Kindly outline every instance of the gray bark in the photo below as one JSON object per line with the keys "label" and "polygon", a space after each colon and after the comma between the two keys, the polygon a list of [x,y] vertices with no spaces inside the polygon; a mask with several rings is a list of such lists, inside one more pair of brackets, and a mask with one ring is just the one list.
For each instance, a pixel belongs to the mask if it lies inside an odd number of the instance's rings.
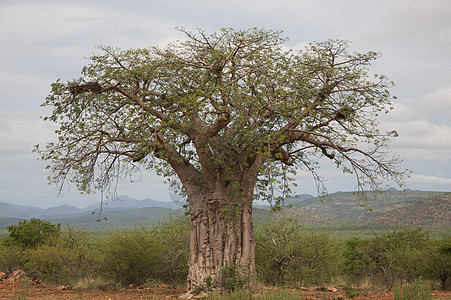
{"label": "gray bark", "polygon": [[198,286],[207,290],[207,277],[215,287],[224,287],[223,277],[220,271],[226,266],[239,266],[240,276],[247,277],[250,288],[256,288],[255,253],[255,246],[252,217],[252,199],[240,199],[241,203],[231,203],[230,197],[224,193],[216,191],[212,193],[200,192],[189,197],[191,224],[188,288],[189,292]]}

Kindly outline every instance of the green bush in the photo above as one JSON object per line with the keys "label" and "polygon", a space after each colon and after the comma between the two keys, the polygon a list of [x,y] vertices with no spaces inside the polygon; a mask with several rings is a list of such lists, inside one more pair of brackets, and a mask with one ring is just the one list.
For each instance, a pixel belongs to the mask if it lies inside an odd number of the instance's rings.
{"label": "green bush", "polygon": [[158,254],[161,264],[159,271],[159,278],[164,281],[173,282],[180,282],[186,280],[188,272],[190,222],[189,217],[180,212],[181,213],[173,213],[164,221],[159,222],[151,228],[151,234],[158,239]]}
{"label": "green bush", "polygon": [[363,240],[356,238],[348,240],[345,245],[344,252],[344,271],[351,281],[370,279],[373,286],[383,285],[390,289],[394,287],[397,282],[412,282],[416,279],[422,277],[426,279],[441,280],[442,286],[446,286],[447,278],[450,271],[450,253],[446,254],[446,242],[440,242],[430,239],[428,232],[424,232],[420,227],[416,229],[406,229],[396,230],[380,235],[368,240]]}
{"label": "green bush", "polygon": [[103,270],[105,275],[124,285],[133,284],[141,285],[151,280],[162,281],[175,281],[186,280],[188,270],[187,266],[189,241],[189,224],[186,216],[178,215],[173,214],[168,220],[159,223],[149,229],[141,226],[126,230],[116,232],[116,234],[109,238],[104,246]]}
{"label": "green bush", "polygon": [[339,273],[341,265],[341,250],[336,241],[332,240],[328,234],[324,232],[310,232],[304,229],[300,224],[293,220],[283,219],[271,223],[267,223],[256,227],[256,266],[258,274],[260,280],[268,284],[283,285],[289,284],[308,285],[313,285],[331,282],[333,277]]}
{"label": "green bush", "polygon": [[[420,229],[406,229],[396,230],[368,239],[353,238],[340,245],[325,232],[309,231],[297,222],[289,219],[285,219],[263,224],[257,224],[255,233],[256,249],[256,266],[259,280],[266,284],[277,285],[318,285],[330,283],[338,275],[344,275],[346,282],[359,283],[370,281],[374,286],[385,286],[389,289],[395,288],[396,293],[404,297],[426,289],[418,283],[419,277],[430,282],[439,282],[444,290],[449,288],[451,269],[451,238],[447,237],[437,240],[431,239],[428,233]],[[112,279],[123,285],[134,283],[140,285],[152,282],[180,283],[185,281],[188,272],[189,242],[190,225],[188,216],[182,214],[173,214],[168,219],[148,228],[138,226],[112,234],[103,240],[95,239],[95,245],[91,244],[85,231],[69,228],[61,231],[60,226],[37,219],[22,221],[17,225],[10,226],[10,235],[0,246],[0,271],[8,272],[18,268],[34,273],[45,282],[59,284],[74,284],[83,279],[97,278]],[[224,288],[238,291],[246,282],[240,277],[238,266],[228,266],[222,270]],[[212,280],[207,278],[207,285],[212,287]]]}
{"label": "green bush", "polygon": [[3,272],[7,273],[14,270],[22,268],[24,263],[24,256],[22,248],[16,245],[9,246],[1,245],[0,246],[0,271]]}
{"label": "green bush", "polygon": [[425,273],[422,275],[426,278],[439,281],[443,290],[449,290],[451,286],[451,237],[445,237],[440,240],[432,240],[428,245],[426,249],[427,253],[423,257],[425,269]]}
{"label": "green bush", "polygon": [[136,227],[136,228],[116,232],[116,234],[108,239],[104,247],[104,254],[102,266],[105,273],[113,277],[115,281],[127,285],[132,283],[140,285],[146,282],[147,278],[153,278],[157,277],[158,269],[161,265],[158,255],[158,250],[157,246],[158,242],[157,238],[153,237],[149,230],[143,227]]}
{"label": "green bush", "polygon": [[8,246],[14,245],[18,245],[23,249],[28,249],[35,248],[40,245],[44,244],[50,237],[54,236],[58,236],[61,232],[60,224],[55,225],[50,222],[34,218],[28,221],[24,220],[19,221],[18,225],[11,225],[7,227],[9,232],[9,236],[4,239],[4,244]]}
{"label": "green bush", "polygon": [[83,231],[68,227],[68,229],[63,231],[60,236],[51,238],[44,244],[39,246],[34,249],[30,249],[25,253],[26,261],[24,265],[27,270],[36,274],[40,278],[48,283],[61,284],[73,284],[83,278],[92,277],[96,275],[99,265],[99,261],[97,260],[92,248],[87,243],[87,236]]}

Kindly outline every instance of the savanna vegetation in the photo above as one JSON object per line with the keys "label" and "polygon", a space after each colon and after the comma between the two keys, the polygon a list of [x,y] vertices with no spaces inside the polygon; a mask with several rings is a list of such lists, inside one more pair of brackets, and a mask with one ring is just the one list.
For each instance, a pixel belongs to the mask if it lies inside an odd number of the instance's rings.
{"label": "savanna vegetation", "polygon": [[[356,237],[345,239],[334,237],[329,231],[310,230],[294,219],[280,219],[276,221],[256,224],[256,267],[260,286],[273,286],[294,289],[316,286],[337,286],[349,297],[354,297],[375,289],[392,290],[401,300],[405,293],[420,293],[422,297],[413,299],[428,299],[423,295],[430,295],[431,289],[450,289],[451,259],[451,238],[447,236],[437,239],[431,238],[428,232],[420,228],[388,230],[365,239]],[[179,286],[184,285],[188,271],[187,261],[189,253],[189,218],[184,214],[173,214],[168,218],[150,227],[136,226],[99,236],[92,235],[83,230],[70,227],[63,228],[41,220],[24,221],[9,227],[9,236],[3,239],[0,248],[0,271],[7,273],[17,269],[22,269],[50,285],[62,284],[82,288],[118,289],[131,284],[149,286],[162,283]],[[225,285],[231,296],[240,297],[247,293],[244,288],[247,284],[248,278],[242,276],[239,265],[226,266],[221,270]],[[35,236],[36,228],[44,227],[51,229],[39,243],[25,237]],[[213,293],[217,290],[213,282],[207,278],[205,286]]]}

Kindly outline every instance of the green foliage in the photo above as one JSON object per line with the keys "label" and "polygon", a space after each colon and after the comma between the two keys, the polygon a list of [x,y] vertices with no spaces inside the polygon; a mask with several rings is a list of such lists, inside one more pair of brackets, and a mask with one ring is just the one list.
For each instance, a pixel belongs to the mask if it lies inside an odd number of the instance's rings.
{"label": "green foliage", "polygon": [[443,288],[446,288],[450,269],[450,254],[442,250],[447,248],[448,239],[443,239],[439,241],[435,241],[430,238],[428,233],[419,228],[417,229],[408,229],[396,230],[364,240],[354,238],[347,241],[345,245],[344,256],[345,273],[352,281],[370,279],[373,285],[383,285],[390,289],[394,287],[396,283],[404,281],[411,282],[420,277],[427,279],[440,280]]}
{"label": "green foliage", "polygon": [[22,248],[17,245],[5,246],[7,245],[1,244],[0,245],[0,271],[6,273],[14,270],[19,269],[23,266],[24,260],[24,256]]}
{"label": "green foliage", "polygon": [[369,262],[363,258],[363,249],[366,249],[368,242],[367,240],[363,240],[359,238],[354,237],[346,241],[344,247],[343,253],[344,261],[344,273],[348,275],[353,282],[358,278],[364,277],[368,270]]}
{"label": "green foliage", "polygon": [[297,284],[301,285],[320,284],[330,281],[335,275],[339,274],[341,263],[341,255],[339,246],[326,232],[309,232],[298,223],[292,220],[283,219],[270,223],[264,224],[256,228],[256,267],[260,280],[270,284]]}
{"label": "green foliage", "polygon": [[207,290],[211,290],[213,287],[213,281],[211,276],[208,276],[205,280],[205,282]]}
{"label": "green foliage", "polygon": [[189,237],[189,225],[185,216],[173,215],[172,217],[149,228],[137,226],[135,228],[116,232],[115,234],[108,239],[103,247],[104,251],[103,264],[103,271],[108,277],[112,277],[123,285],[127,285],[132,283],[141,285],[150,280],[165,281],[180,281],[186,279],[187,272],[187,268]]}
{"label": "green foliage", "polygon": [[[423,299],[419,298],[402,298],[418,294],[425,295],[430,288],[425,283],[441,284],[443,289],[449,289],[450,259],[450,238],[431,239],[427,233],[420,229],[404,229],[384,232],[367,239],[355,238],[349,239],[342,245],[338,244],[326,233],[309,231],[295,221],[286,219],[270,223],[256,225],[256,267],[262,284],[297,286],[329,284],[338,274],[344,280],[355,284],[369,280],[376,287],[384,286],[395,291],[401,299]],[[108,237],[88,236],[87,232],[70,227],[62,231],[60,235],[48,238],[45,243],[30,249],[23,249],[18,245],[0,245],[0,271],[7,272],[16,269],[23,269],[34,274],[46,283],[73,285],[86,279],[97,278],[99,282],[114,279],[121,285],[132,283],[143,285],[152,282],[181,282],[186,280],[189,237],[189,219],[184,214],[174,214],[168,219],[148,228],[140,227],[119,231],[114,234],[110,232],[103,232]],[[233,265],[222,269],[224,287],[230,291],[224,299],[239,299],[249,294],[247,290],[242,288],[247,282],[247,278],[243,277],[239,266]],[[259,294],[257,299],[292,299],[288,291],[268,295]],[[342,288],[347,297],[356,296],[360,292],[348,283]],[[207,278],[206,283],[210,288],[214,288],[211,278]]]}
{"label": "green foliage", "polygon": [[425,262],[423,264],[425,267],[425,274],[423,274],[423,277],[433,280],[438,280],[440,283],[443,290],[451,290],[451,237],[447,236],[439,240],[432,240],[428,243],[427,250],[427,254],[421,259]]}
{"label": "green foliage", "polygon": [[137,227],[133,229],[118,232],[108,240],[104,246],[104,260],[102,264],[104,272],[114,276],[115,281],[120,282],[125,286],[132,283],[140,285],[144,284],[148,278],[158,278],[158,271],[161,266],[158,255],[158,240],[153,238],[150,231],[143,227]]}
{"label": "green foliage", "polygon": [[34,218],[28,221],[24,220],[19,221],[18,225],[11,225],[7,227],[9,232],[9,236],[4,240],[5,245],[17,245],[24,249],[31,249],[43,244],[50,238],[53,237],[58,236],[61,232],[60,224],[55,225],[50,222]]}
{"label": "green foliage", "polygon": [[187,263],[189,255],[189,244],[190,224],[189,217],[182,212],[172,213],[166,220],[156,223],[151,229],[151,233],[158,241],[159,252],[158,250],[159,259],[162,265],[160,269],[159,279],[162,280],[172,282],[178,282],[186,280],[188,269]]}
{"label": "green foliage", "polygon": [[94,250],[88,245],[86,233],[81,230],[69,227],[59,236],[51,238],[45,243],[26,252],[26,261],[24,265],[25,268],[37,274],[39,278],[43,279],[46,283],[65,284],[73,284],[83,278],[95,277],[100,263]]}

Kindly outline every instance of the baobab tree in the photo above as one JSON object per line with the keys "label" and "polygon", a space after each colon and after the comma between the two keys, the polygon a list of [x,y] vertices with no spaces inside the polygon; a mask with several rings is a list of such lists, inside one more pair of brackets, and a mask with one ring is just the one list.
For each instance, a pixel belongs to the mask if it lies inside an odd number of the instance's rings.
{"label": "baobab tree", "polygon": [[387,151],[386,144],[396,132],[383,133],[378,130],[377,114],[392,110],[392,97],[387,89],[393,84],[384,76],[369,74],[368,65],[379,56],[376,52],[350,53],[348,42],[337,40],[312,43],[302,51],[283,50],[282,45],[286,40],[280,32],[255,28],[248,30],[223,29],[211,34],[201,30],[193,34],[181,28],[187,39],[166,46],[124,50],[111,47],[100,47],[101,54],[92,56],[89,64],[83,68],[81,78],[64,82],[57,79],[43,105],[53,107],[53,113],[43,119],[57,123],[57,142],[47,144],[45,148],[35,147],[43,159],[50,161],[51,181],[61,185],[71,181],[83,192],[113,189],[118,180],[143,169],[152,169],[162,176],[176,177],[187,198],[191,223],[188,290],[205,286],[207,281],[221,287],[221,270],[226,266],[241,266],[240,271],[249,278],[249,286],[256,287],[256,277],[254,258],[255,247],[252,217],[252,201],[257,197],[273,198],[280,185],[282,198],[287,193],[291,173],[297,170],[309,171],[321,183],[315,168],[319,158],[325,157],[344,171],[355,175],[358,192],[378,188],[381,180],[393,180],[399,183],[404,172],[399,170],[399,160]]}

